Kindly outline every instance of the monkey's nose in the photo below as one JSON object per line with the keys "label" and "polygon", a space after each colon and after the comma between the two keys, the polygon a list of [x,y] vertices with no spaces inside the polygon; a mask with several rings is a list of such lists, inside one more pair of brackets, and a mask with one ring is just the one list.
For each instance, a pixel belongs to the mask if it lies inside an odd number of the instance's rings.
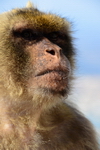
{"label": "monkey's nose", "polygon": [[60,47],[58,48],[50,48],[46,49],[46,52],[53,56],[60,57],[62,52],[61,48]]}
{"label": "monkey's nose", "polygon": [[46,52],[52,54],[50,55],[55,55],[55,51],[51,49],[52,50],[46,50]]}

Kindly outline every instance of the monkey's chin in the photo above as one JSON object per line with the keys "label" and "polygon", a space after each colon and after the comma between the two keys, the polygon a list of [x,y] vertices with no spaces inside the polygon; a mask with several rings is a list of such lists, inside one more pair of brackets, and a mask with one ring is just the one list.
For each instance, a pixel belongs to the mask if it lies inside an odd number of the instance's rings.
{"label": "monkey's chin", "polygon": [[55,89],[52,89],[48,88],[50,89],[46,88],[42,88],[42,92],[43,91],[47,94],[52,94],[50,95],[57,96],[58,95],[59,97],[59,95],[64,97],[67,96],[68,92],[68,90],[66,89],[59,90]]}
{"label": "monkey's chin", "polygon": [[68,78],[65,77],[65,74],[57,72],[49,72],[51,73],[42,74],[44,75],[37,76],[34,78],[30,80],[31,87],[30,85],[31,88],[33,84],[35,86],[32,88],[38,89],[36,90],[40,89],[46,93],[48,93],[48,92],[54,95],[58,95],[57,94],[64,96],[68,94],[68,86],[69,88],[68,82]]}

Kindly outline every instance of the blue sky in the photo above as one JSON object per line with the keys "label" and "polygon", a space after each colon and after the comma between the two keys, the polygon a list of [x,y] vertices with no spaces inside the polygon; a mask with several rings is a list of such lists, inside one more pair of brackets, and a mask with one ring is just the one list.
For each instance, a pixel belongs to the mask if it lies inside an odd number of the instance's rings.
{"label": "blue sky", "polygon": [[[32,1],[36,7],[37,6],[40,10],[47,12],[52,12],[62,16],[63,17],[67,18],[70,22],[73,22],[73,26],[72,30],[74,31],[73,35],[76,39],[74,42],[75,46],[77,50],[77,68],[76,75],[80,77],[75,82],[74,96],[75,101],[80,109],[92,122],[96,128],[99,135],[100,137],[100,0],[32,0]],[[0,5],[0,13],[10,10],[13,8],[18,7],[24,7],[26,4],[28,0],[16,0],[18,1],[10,0],[1,0]]]}

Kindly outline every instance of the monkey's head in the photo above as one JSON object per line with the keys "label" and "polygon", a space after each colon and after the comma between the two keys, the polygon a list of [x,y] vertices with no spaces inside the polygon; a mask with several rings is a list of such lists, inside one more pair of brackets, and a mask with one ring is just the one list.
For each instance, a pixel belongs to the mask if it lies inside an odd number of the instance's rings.
{"label": "monkey's head", "polygon": [[8,89],[13,90],[15,87],[18,91],[20,86],[25,91],[31,90],[34,94],[34,91],[42,91],[45,95],[49,92],[50,94],[57,95],[64,95],[68,94],[69,84],[70,79],[72,75],[72,71],[74,67],[74,50],[72,44],[72,40],[70,30],[70,26],[69,22],[65,19],[50,13],[46,14],[33,7],[29,7],[31,8],[15,9],[6,13],[0,15],[0,71],[1,83]]}

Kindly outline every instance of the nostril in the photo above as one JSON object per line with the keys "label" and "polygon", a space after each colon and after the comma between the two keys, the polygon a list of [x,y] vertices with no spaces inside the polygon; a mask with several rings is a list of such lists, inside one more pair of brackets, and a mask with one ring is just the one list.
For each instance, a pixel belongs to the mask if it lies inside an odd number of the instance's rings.
{"label": "nostril", "polygon": [[50,55],[55,55],[55,51],[53,50],[46,50],[46,52],[52,54]]}

